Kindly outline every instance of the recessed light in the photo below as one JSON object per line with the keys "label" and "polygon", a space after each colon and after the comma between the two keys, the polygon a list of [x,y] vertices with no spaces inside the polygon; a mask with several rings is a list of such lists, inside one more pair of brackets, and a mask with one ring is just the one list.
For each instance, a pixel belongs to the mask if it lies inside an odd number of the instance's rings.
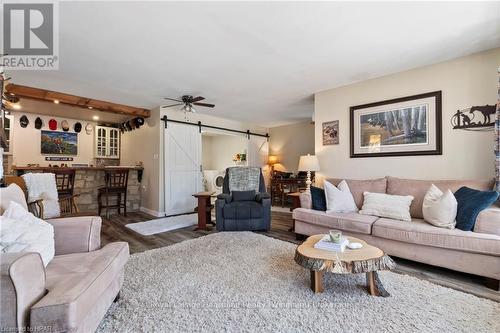
{"label": "recessed light", "polygon": [[59,100],[57,100],[57,99],[53,101],[55,104],[59,104],[60,103]]}
{"label": "recessed light", "polygon": [[99,117],[96,115],[95,115],[91,118],[94,120],[99,120]]}
{"label": "recessed light", "polygon": [[13,103],[12,108],[16,110],[20,110],[21,109],[21,105],[19,104],[14,104]]}
{"label": "recessed light", "polygon": [[88,109],[93,109],[93,107],[92,106],[88,106]]}

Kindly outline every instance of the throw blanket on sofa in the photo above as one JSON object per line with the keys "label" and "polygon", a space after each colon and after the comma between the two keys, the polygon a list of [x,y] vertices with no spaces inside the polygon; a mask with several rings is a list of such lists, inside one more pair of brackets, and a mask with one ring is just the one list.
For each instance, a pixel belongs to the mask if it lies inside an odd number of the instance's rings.
{"label": "throw blanket on sofa", "polygon": [[253,190],[257,193],[259,192],[260,174],[260,168],[252,167],[233,167],[229,169],[229,181],[228,183],[230,192],[235,191],[246,191]]}
{"label": "throw blanket on sofa", "polygon": [[55,177],[54,173],[29,173],[22,175],[26,185],[28,193],[28,202],[30,202],[41,199],[43,200],[43,209],[44,213],[42,218],[51,218],[60,216],[60,208],[58,199],[58,195]]}

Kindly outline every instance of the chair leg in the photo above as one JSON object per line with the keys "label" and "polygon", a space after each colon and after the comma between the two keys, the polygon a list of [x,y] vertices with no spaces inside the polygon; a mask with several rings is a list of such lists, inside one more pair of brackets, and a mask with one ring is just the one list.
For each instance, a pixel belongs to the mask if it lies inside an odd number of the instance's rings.
{"label": "chair leg", "polygon": [[98,216],[102,215],[101,214],[102,208],[101,194],[98,194],[98,199],[97,197],[98,203]]}
{"label": "chair leg", "polygon": [[106,198],[106,218],[109,219],[109,193],[107,193]]}
{"label": "chair leg", "polygon": [[125,191],[124,196],[124,216],[127,216],[127,206],[126,208],[127,202],[127,194]]}
{"label": "chair leg", "polygon": [[122,213],[121,212],[121,193],[118,193],[117,196],[117,206],[118,214]]}

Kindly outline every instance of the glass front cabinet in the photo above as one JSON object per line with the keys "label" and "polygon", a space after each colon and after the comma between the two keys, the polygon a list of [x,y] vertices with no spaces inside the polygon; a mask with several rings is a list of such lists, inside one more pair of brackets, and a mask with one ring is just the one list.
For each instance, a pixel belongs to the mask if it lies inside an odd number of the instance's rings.
{"label": "glass front cabinet", "polygon": [[100,126],[95,126],[95,157],[100,158],[119,158],[120,154],[120,131],[116,128]]}

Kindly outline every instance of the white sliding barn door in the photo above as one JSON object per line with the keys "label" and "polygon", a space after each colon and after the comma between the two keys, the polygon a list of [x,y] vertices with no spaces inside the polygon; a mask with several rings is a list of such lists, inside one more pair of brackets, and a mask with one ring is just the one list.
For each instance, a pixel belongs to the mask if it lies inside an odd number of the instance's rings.
{"label": "white sliding barn door", "polygon": [[247,151],[248,166],[253,167],[258,167],[262,168],[264,178],[267,182],[269,178],[268,171],[266,167],[268,160],[268,155],[269,147],[267,139],[263,137],[255,136],[251,135],[248,144],[248,153]]}
{"label": "white sliding barn door", "polygon": [[197,126],[168,122],[167,127],[164,131],[164,161],[165,215],[172,215],[193,212],[198,203],[192,195],[201,191],[202,187],[201,166],[201,134]]}

